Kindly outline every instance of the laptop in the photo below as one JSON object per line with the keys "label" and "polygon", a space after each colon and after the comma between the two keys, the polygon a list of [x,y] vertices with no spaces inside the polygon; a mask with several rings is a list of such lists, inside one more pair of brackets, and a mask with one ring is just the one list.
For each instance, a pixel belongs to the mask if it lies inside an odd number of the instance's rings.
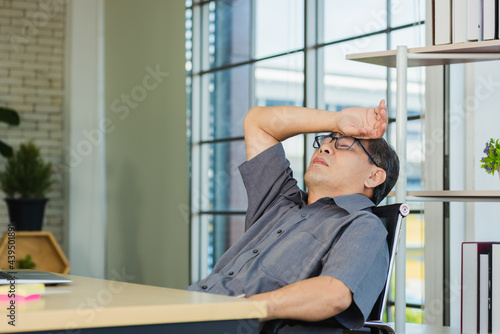
{"label": "laptop", "polygon": [[58,275],[50,272],[31,270],[12,270],[8,271],[2,270],[4,271],[0,271],[0,285],[11,284],[36,283],[42,283],[48,285],[53,285],[61,283],[68,283],[72,282],[72,280]]}

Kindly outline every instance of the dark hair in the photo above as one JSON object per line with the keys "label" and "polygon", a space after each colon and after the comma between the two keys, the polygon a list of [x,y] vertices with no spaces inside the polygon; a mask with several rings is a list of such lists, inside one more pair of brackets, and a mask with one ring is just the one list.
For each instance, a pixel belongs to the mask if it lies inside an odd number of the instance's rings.
{"label": "dark hair", "polygon": [[399,159],[393,147],[387,143],[386,139],[381,138],[369,140],[369,151],[373,158],[380,168],[384,169],[386,173],[386,178],[384,182],[376,187],[371,198],[372,201],[377,205],[387,196],[394,186],[399,176]]}

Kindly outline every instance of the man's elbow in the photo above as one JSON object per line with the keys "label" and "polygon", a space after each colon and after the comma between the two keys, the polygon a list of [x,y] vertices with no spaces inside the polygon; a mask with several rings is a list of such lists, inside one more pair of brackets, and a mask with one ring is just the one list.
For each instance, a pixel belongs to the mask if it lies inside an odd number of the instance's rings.
{"label": "man's elbow", "polygon": [[301,317],[299,320],[313,321],[321,321],[329,319],[341,313],[349,308],[352,302],[352,297],[349,290],[349,294],[336,293],[331,296],[327,297],[322,304],[317,304],[315,311],[306,318],[302,319]]}
{"label": "man's elbow", "polygon": [[352,293],[349,288],[342,283],[340,287],[337,287],[336,291],[330,301],[329,306],[329,317],[334,316],[341,313],[349,308],[353,302]]}
{"label": "man's elbow", "polygon": [[247,113],[244,119],[244,129],[245,129],[254,125],[255,125],[259,118],[258,114],[259,114],[262,108],[257,106],[256,107],[252,107]]}
{"label": "man's elbow", "polygon": [[341,294],[336,299],[336,314],[338,314],[348,309],[351,305],[353,301],[352,294],[350,290],[348,290],[348,291]]}

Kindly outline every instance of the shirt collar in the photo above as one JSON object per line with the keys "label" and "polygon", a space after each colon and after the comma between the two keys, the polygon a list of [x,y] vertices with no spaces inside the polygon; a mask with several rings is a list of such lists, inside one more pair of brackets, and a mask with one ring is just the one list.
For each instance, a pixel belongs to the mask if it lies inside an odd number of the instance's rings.
{"label": "shirt collar", "polygon": [[[369,198],[364,195],[360,194],[352,194],[348,195],[344,195],[335,197],[327,197],[319,199],[318,202],[321,202],[325,204],[329,204],[334,203],[341,208],[345,210],[351,214],[356,212],[370,207],[374,207],[375,205]],[[285,195],[284,197],[292,201],[298,205],[305,206],[307,205],[307,193],[301,190],[289,195]]]}
{"label": "shirt collar", "polygon": [[348,195],[344,195],[335,197],[326,197],[317,201],[324,203],[335,203],[339,207],[345,210],[350,214],[351,214],[364,209],[374,207],[375,205],[369,198],[364,195],[360,194],[352,194]]}
{"label": "shirt collar", "polygon": [[367,196],[360,194],[351,194],[349,195],[344,195],[332,198],[335,203],[340,207],[347,211],[351,214],[358,211],[368,208],[374,207],[375,205]]}

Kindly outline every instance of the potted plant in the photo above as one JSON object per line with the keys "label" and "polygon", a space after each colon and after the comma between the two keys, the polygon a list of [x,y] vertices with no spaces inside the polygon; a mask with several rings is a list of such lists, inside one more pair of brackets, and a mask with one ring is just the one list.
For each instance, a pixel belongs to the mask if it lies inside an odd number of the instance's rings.
{"label": "potted plant", "polygon": [[40,155],[40,149],[31,141],[20,145],[19,149],[8,159],[5,167],[5,171],[0,173],[0,185],[6,196],[5,200],[8,207],[10,222],[15,225],[17,230],[33,230],[37,231],[41,230],[46,202],[47,202],[46,193],[52,182],[51,178],[52,174],[52,167],[50,162],[45,163]]}
{"label": "potted plant", "polygon": [[[18,114],[15,110],[3,107],[0,107],[0,122],[2,122],[6,123],[10,125],[19,125],[20,120]],[[5,157],[11,157],[13,153],[13,151],[11,147],[3,141],[0,138],[0,155],[1,155]]]}
{"label": "potted plant", "polygon": [[26,254],[26,255],[24,259],[17,260],[17,268],[20,269],[34,269],[36,266],[37,265],[33,262],[30,254]]}
{"label": "potted plant", "polygon": [[489,142],[486,142],[486,146],[483,152],[487,155],[480,160],[481,164],[482,162],[481,168],[485,169],[488,174],[494,175],[494,171],[498,171],[500,176],[500,144],[498,139],[495,141],[492,137]]}

